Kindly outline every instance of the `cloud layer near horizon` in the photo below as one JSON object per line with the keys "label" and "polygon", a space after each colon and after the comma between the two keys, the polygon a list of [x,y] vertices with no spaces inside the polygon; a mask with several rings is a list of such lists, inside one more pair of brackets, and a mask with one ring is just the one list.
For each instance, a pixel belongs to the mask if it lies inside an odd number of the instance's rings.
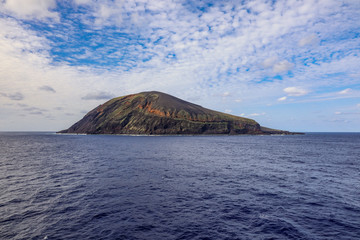
{"label": "cloud layer near horizon", "polygon": [[[32,0],[7,0],[0,3],[0,90],[1,110],[16,122],[22,123],[16,117],[21,109],[10,96],[21,95],[18,99],[30,106],[48,110],[42,111],[47,128],[65,126],[81,117],[82,111],[87,111],[111,97],[149,90],[163,91],[210,108],[230,112],[235,115],[264,116],[261,120],[274,124],[277,120],[270,117],[271,113],[254,115],[258,112],[272,111],[263,107],[276,105],[284,110],[279,112],[285,116],[290,104],[359,98],[360,73],[358,68],[359,50],[360,3],[356,1],[309,0],[299,1],[244,1],[240,3],[232,1],[120,1],[94,1],[90,0],[58,1]],[[356,108],[356,103],[349,102],[339,108]],[[346,89],[353,90],[341,94]]]}

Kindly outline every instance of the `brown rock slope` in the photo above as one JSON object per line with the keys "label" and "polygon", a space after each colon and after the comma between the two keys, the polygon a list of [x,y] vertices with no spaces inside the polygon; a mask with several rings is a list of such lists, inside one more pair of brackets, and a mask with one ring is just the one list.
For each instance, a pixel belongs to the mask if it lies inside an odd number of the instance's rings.
{"label": "brown rock slope", "polygon": [[207,109],[164,93],[152,91],[129,95],[112,99],[94,109],[87,114],[78,122],[66,130],[61,131],[58,133],[75,133],[98,134],[141,134],[152,135],[175,134],[291,134],[289,132],[263,128],[255,121],[250,119],[235,116]]}

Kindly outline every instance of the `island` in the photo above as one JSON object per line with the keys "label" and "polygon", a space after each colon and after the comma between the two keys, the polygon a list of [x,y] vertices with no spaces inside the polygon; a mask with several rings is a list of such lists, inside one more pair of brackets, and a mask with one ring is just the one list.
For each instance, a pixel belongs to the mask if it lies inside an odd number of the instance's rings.
{"label": "island", "polygon": [[148,91],[115,98],[110,100],[94,109],[88,113],[79,121],[66,130],[59,131],[58,133],[89,134],[111,134],[142,135],[217,135],[227,135],[250,134],[257,135],[282,134],[286,135],[299,134],[287,131],[277,130],[260,126],[255,120],[232,115],[208,109],[161,92],[153,91]]}

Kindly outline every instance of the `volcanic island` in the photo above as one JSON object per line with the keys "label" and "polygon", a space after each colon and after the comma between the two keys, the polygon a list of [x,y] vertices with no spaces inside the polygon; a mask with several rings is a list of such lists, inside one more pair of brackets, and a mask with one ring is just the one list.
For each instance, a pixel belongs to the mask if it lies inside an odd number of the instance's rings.
{"label": "volcanic island", "polygon": [[287,135],[300,134],[287,131],[277,130],[260,126],[255,120],[232,115],[204,108],[200,106],[180,99],[165,93],[154,91],[151,91],[114,98],[97,107],[89,112],[84,117],[69,128],[58,132],[59,133],[84,134],[113,134],[136,135],[237,135],[241,134],[262,135],[278,134]]}

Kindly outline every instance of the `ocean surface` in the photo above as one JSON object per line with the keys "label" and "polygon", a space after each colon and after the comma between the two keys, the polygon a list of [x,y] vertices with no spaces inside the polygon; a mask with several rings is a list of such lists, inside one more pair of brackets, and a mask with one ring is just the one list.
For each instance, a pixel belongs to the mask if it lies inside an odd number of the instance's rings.
{"label": "ocean surface", "polygon": [[160,136],[60,135],[52,133],[4,133],[0,134],[0,239],[201,239],[360,239],[360,133],[312,133],[294,136]]}

